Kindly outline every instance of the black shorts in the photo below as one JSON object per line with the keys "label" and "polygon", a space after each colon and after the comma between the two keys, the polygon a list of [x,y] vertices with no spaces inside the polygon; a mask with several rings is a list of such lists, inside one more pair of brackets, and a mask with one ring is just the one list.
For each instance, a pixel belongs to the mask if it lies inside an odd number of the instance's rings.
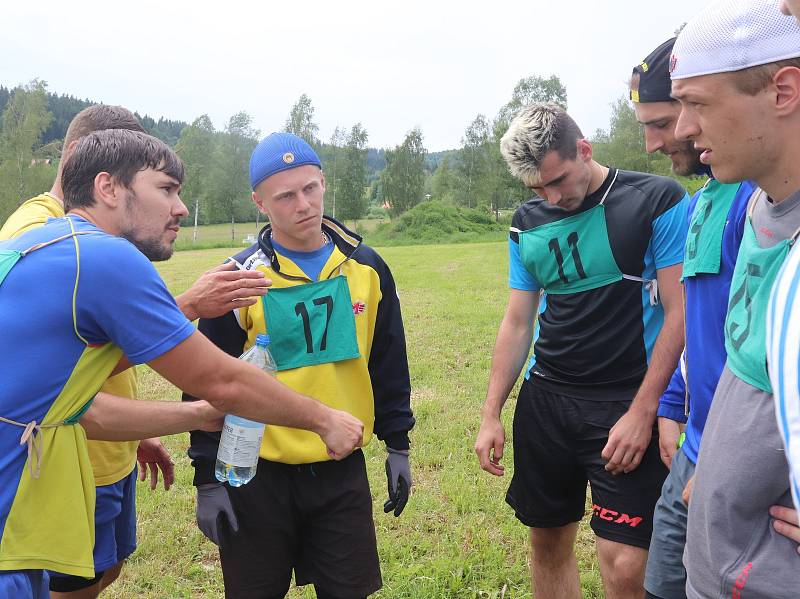
{"label": "black shorts", "polygon": [[513,427],[514,473],[506,498],[519,520],[529,527],[544,528],[559,527],[581,520],[585,512],[587,480],[592,492],[591,528],[598,537],[647,549],[650,541],[654,509],[668,471],[660,459],[657,428],[653,429],[653,436],[640,465],[632,473],[613,475],[604,469],[606,462],[601,456],[611,428],[629,407],[631,401],[597,401],[573,398],[546,391],[529,379],[522,384],[515,412]]}
{"label": "black shorts", "polygon": [[360,449],[344,460],[301,465],[288,465],[260,459],[256,476],[247,485],[227,489],[239,523],[237,534],[227,529],[221,534],[220,551],[226,597],[242,599],[282,596],[288,590],[293,569],[297,585],[313,584],[330,594],[345,599],[370,595],[382,586],[372,511],[372,503],[363,454]]}

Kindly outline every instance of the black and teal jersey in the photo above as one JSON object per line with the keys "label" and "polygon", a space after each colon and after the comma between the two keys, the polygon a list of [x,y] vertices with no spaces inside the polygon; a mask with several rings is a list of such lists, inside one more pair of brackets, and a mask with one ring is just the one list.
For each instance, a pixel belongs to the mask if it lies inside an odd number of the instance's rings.
{"label": "black and teal jersey", "polygon": [[[678,183],[669,178],[611,168],[600,188],[586,198],[582,206],[575,212],[567,212],[537,197],[527,201],[514,214],[510,236],[510,288],[542,293],[532,358],[526,375],[562,394],[589,399],[617,399],[620,394],[638,388],[647,369],[651,351],[663,323],[663,309],[660,304],[652,305],[652,284],[659,269],[682,263],[687,232],[686,211],[688,195]],[[605,265],[605,271],[623,273],[623,278],[596,288],[574,292],[559,288],[549,293],[534,275],[538,265],[524,262],[520,254],[520,236],[537,228],[571,218],[596,208],[604,197],[603,205],[610,255],[615,264]],[[553,239],[540,255],[556,261],[560,276],[586,276],[581,266],[592,263],[591,256],[580,257],[580,245]]]}

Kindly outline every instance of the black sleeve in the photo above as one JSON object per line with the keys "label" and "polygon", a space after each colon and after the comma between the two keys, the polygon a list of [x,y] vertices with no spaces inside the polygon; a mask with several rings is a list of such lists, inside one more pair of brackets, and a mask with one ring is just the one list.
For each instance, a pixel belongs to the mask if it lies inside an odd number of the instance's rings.
{"label": "black sleeve", "polygon": [[534,197],[521,204],[514,213],[512,217],[511,229],[509,235],[512,242],[519,243],[519,233],[516,231],[525,231],[533,228],[543,223],[539,214],[539,208],[543,201],[537,197]]}
{"label": "black sleeve", "polygon": [[[188,450],[188,455],[192,461],[195,471],[193,484],[198,485],[217,481],[214,471],[220,436],[219,432],[213,433],[195,430],[190,432],[190,446]],[[247,335],[238,324],[233,311],[225,315],[214,319],[199,319],[198,330],[211,340],[218,347],[232,356],[238,357],[242,354]],[[185,393],[181,396],[183,401],[193,401],[198,399]]]}
{"label": "black sleeve", "polygon": [[375,434],[390,447],[397,449],[409,449],[408,433],[415,423],[410,404],[410,395],[411,389],[404,331],[397,292],[393,278],[388,267],[376,254],[374,265],[380,278],[381,298],[378,308],[372,347],[368,364],[375,404]]}
{"label": "black sleeve", "polygon": [[619,171],[625,173],[627,183],[637,189],[648,202],[652,208],[652,220],[655,220],[683,200],[687,193],[683,186],[672,178],[628,171]]}

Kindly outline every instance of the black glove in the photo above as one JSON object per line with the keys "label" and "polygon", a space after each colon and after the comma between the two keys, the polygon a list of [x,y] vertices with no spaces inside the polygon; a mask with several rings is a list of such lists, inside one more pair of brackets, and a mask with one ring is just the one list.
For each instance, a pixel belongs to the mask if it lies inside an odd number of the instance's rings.
{"label": "black glove", "polygon": [[412,482],[409,460],[409,450],[398,450],[387,446],[387,459],[385,464],[388,486],[388,492],[389,498],[384,505],[384,512],[388,513],[393,510],[396,517],[401,514],[408,500],[410,490]]}
{"label": "black glove", "polygon": [[197,507],[196,516],[198,527],[205,536],[215,544],[219,545],[221,528],[223,519],[227,521],[227,524],[233,532],[238,532],[238,522],[231,503],[227,490],[221,483],[205,483],[197,486]]}

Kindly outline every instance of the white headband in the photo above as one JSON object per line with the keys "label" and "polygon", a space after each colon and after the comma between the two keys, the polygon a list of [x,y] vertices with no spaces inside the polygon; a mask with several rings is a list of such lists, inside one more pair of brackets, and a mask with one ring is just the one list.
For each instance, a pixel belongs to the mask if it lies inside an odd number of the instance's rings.
{"label": "white headband", "polygon": [[711,4],[689,21],[676,40],[670,62],[670,72],[672,80],[682,79],[704,75],[734,71],[787,59],[800,57],[800,25],[795,18],[780,13],[780,0],[720,0]]}

